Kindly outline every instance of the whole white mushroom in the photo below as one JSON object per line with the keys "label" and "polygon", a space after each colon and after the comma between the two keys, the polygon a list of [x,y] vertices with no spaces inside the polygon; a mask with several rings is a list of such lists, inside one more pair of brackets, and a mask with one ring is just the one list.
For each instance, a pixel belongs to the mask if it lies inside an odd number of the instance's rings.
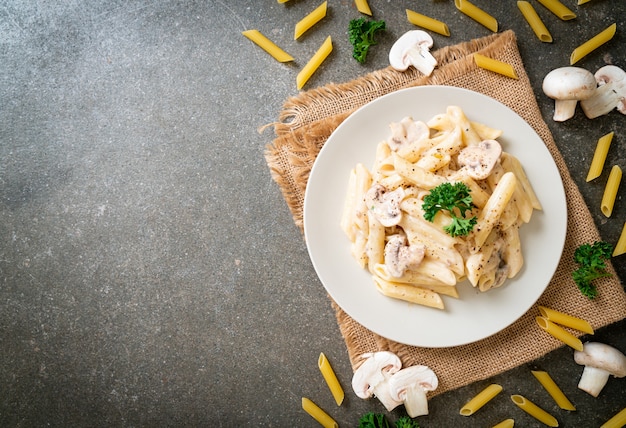
{"label": "whole white mushroom", "polygon": [[588,342],[583,345],[583,351],[575,351],[574,356],[575,363],[585,366],[579,383],[578,388],[588,393],[594,397],[598,396],[611,375],[620,378],[626,376],[626,356],[621,352],[612,346],[597,342]]}
{"label": "whole white mushroom", "polygon": [[576,106],[579,101],[588,99],[595,93],[597,85],[594,75],[588,70],[578,67],[567,66],[554,69],[547,74],[544,79],[542,85],[542,89],[547,96],[555,100],[555,109],[553,117],[554,121],[560,122],[568,120],[574,115]]}
{"label": "whole white mushroom", "polygon": [[427,76],[431,75],[434,69],[437,64],[437,60],[433,57],[429,50],[433,45],[433,39],[427,32],[420,30],[411,30],[402,35],[394,44],[391,49],[389,55],[390,66],[399,71],[405,71],[409,66],[413,66]]}

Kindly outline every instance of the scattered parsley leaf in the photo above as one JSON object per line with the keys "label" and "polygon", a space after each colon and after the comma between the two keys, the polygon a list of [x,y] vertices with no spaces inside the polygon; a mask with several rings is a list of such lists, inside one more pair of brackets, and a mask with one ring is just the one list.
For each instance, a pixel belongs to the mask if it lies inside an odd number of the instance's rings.
{"label": "scattered parsley leaf", "polygon": [[370,46],[374,45],[377,43],[374,38],[376,32],[385,30],[386,26],[385,21],[381,20],[368,20],[362,17],[363,18],[354,19],[350,21],[348,31],[349,39],[353,47],[353,57],[360,63],[364,63]]}
{"label": "scattered parsley leaf", "polygon": [[578,269],[574,271],[572,275],[575,282],[582,294],[590,299],[594,299],[597,295],[597,288],[592,282],[596,279],[613,275],[607,271],[606,260],[610,259],[612,252],[612,245],[603,241],[598,241],[592,244],[582,244],[574,251],[574,261],[580,265]]}

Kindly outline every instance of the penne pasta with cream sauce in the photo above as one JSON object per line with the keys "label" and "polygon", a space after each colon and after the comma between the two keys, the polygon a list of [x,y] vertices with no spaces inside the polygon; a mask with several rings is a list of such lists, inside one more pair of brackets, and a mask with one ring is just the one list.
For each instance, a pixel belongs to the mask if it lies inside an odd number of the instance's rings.
{"label": "penne pasta with cream sauce", "polygon": [[[505,152],[497,141],[502,132],[487,125],[471,121],[463,110],[456,106],[449,106],[445,111],[423,122],[407,116],[389,125],[389,138],[377,144],[375,158],[371,170],[359,163],[350,173],[340,227],[350,241],[352,254],[361,267],[370,271],[377,290],[386,296],[440,309],[445,309],[441,295],[458,298],[457,285],[467,279],[470,285],[482,292],[498,287],[521,271],[524,263],[519,229],[531,220],[532,212],[542,208],[519,161],[509,153]],[[458,219],[453,212],[440,211],[427,220],[424,201],[436,187],[462,183],[471,195],[471,206],[462,214],[476,218],[474,228],[466,234],[456,235],[448,232]]]}

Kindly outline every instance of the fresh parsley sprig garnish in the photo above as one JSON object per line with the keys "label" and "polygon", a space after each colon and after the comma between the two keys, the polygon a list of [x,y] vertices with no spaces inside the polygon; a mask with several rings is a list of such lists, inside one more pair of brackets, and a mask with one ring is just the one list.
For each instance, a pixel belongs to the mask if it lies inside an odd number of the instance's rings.
{"label": "fresh parsley sprig garnish", "polygon": [[477,222],[477,217],[465,218],[465,214],[473,208],[472,198],[470,194],[471,191],[467,185],[461,182],[453,183],[445,182],[434,188],[430,192],[424,199],[422,207],[424,211],[424,218],[428,221],[433,222],[436,215],[439,211],[443,210],[447,211],[452,218],[452,223],[444,228],[447,233],[453,237],[460,236],[465,236],[469,234]]}

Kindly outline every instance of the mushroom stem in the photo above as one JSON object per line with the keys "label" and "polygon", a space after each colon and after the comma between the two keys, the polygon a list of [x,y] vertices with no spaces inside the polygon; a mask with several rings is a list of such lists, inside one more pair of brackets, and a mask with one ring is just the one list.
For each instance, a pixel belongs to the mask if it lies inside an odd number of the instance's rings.
{"label": "mushroom stem", "polygon": [[429,413],[428,408],[428,404],[426,392],[419,384],[414,384],[408,388],[404,402],[405,408],[408,415],[412,418],[419,416],[426,415]]}
{"label": "mushroom stem", "polygon": [[391,395],[388,380],[393,375],[388,372],[383,372],[384,380],[377,385],[373,390],[373,394],[383,405],[387,411],[391,411],[401,404],[401,402],[393,399]]}
{"label": "mushroom stem", "polygon": [[432,73],[437,63],[436,59],[432,56],[427,48],[423,48],[421,45],[418,47],[412,48],[407,50],[405,54],[409,61],[411,65],[412,65],[426,76],[430,76]]}
{"label": "mushroom stem", "polygon": [[590,366],[585,366],[581,377],[578,386],[578,388],[588,393],[594,397],[597,397],[607,382],[610,375],[608,371]]}
{"label": "mushroom stem", "polygon": [[569,119],[574,116],[576,107],[578,100],[560,100],[556,99],[555,102],[555,109],[553,119],[555,121],[565,121]]}

